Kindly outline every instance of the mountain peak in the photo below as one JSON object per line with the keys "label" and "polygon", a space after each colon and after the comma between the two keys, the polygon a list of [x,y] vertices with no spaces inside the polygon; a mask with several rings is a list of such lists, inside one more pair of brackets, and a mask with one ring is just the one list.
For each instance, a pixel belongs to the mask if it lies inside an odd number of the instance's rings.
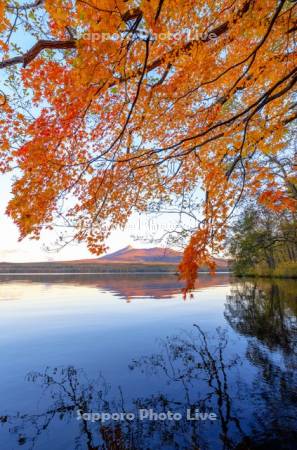
{"label": "mountain peak", "polygon": [[[103,263],[120,263],[143,264],[174,264],[175,266],[179,264],[183,255],[183,253],[173,249],[169,248],[162,247],[140,248],[135,248],[129,245],[115,252],[106,255],[97,259],[98,262]],[[228,260],[221,258],[214,258],[217,264],[218,268],[228,268]]]}
{"label": "mountain peak", "polygon": [[149,248],[135,248],[129,245],[113,253],[106,255],[98,259],[101,261],[118,262],[145,263],[152,263],[156,262],[165,263],[171,263],[178,264],[183,254],[172,249],[166,248],[157,247]]}

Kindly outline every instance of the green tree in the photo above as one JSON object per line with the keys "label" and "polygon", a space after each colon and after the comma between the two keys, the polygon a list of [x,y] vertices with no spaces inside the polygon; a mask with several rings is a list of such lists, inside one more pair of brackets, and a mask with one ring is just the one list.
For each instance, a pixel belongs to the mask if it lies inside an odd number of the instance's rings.
{"label": "green tree", "polygon": [[297,237],[296,214],[274,212],[263,207],[249,206],[243,210],[236,222],[233,225],[229,240],[229,250],[234,260],[234,269],[237,274],[242,274],[255,273],[261,274],[263,271],[267,273],[274,273],[280,264],[289,263],[295,263],[297,260]]}

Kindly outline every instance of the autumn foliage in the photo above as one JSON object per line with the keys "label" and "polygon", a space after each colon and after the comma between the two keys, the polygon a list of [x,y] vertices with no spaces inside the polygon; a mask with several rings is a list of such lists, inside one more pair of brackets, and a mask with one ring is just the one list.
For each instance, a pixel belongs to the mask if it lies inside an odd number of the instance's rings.
{"label": "autumn foliage", "polygon": [[[116,227],[125,225],[133,212],[145,212],[156,199],[163,204],[177,203],[184,214],[189,206],[183,199],[195,190],[199,191],[196,207],[200,222],[191,231],[180,269],[190,288],[202,263],[214,269],[211,255],[221,252],[229,219],[244,195],[252,195],[258,201],[274,209],[296,209],[296,154],[292,144],[294,139],[294,121],[297,116],[295,88],[297,80],[296,51],[297,1],[273,0],[48,0],[28,3],[0,0],[1,32],[0,66],[6,100],[0,111],[0,166],[2,171],[16,170],[13,192],[7,211],[19,228],[21,237],[29,236],[38,238],[42,229],[62,224],[73,230],[72,239],[86,241],[91,252],[99,254],[104,251],[106,238]],[[283,165],[283,157],[290,161]]]}

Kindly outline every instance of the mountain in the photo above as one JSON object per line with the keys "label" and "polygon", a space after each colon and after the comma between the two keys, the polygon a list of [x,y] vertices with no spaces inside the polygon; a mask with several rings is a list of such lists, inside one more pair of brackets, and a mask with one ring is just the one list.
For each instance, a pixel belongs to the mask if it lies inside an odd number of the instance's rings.
{"label": "mountain", "polygon": [[152,248],[139,248],[139,249],[128,246],[115,252],[104,256],[98,259],[99,262],[112,262],[141,263],[161,263],[178,264],[181,258],[182,253],[172,249],[156,247]]}
{"label": "mountain", "polygon": [[[111,263],[136,263],[141,264],[150,263],[173,264],[177,265],[180,261],[182,257],[183,253],[172,249],[166,248],[157,247],[149,248],[139,248],[139,249],[128,246],[115,252],[104,256],[99,258],[97,262],[104,263],[102,262]],[[214,258],[217,264],[217,268],[223,269],[224,268],[228,269],[229,265],[228,259],[220,258]]]}
{"label": "mountain", "polygon": [[[130,246],[99,258],[92,258],[79,260],[65,261],[38,262],[20,263],[10,263],[0,262],[0,273],[4,274],[11,273],[60,273],[123,273],[127,272],[136,273],[176,273],[178,264],[182,257],[182,253],[172,249],[159,247],[138,249]],[[222,258],[215,258],[218,272],[225,272],[229,271],[229,261]],[[207,271],[207,267],[201,267],[201,271]]]}

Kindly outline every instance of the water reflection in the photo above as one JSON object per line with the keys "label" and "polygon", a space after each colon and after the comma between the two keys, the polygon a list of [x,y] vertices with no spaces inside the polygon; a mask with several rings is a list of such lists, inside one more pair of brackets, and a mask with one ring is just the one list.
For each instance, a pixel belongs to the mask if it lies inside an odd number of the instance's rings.
{"label": "water reflection", "polygon": [[231,289],[231,295],[227,296],[227,302],[225,312],[225,316],[229,324],[239,333],[249,337],[255,337],[264,344],[271,350],[281,350],[285,353],[289,354],[296,351],[297,334],[297,281],[293,280],[274,280],[273,282],[265,280],[245,280],[247,281],[235,283]]}
{"label": "water reflection", "polygon": [[[239,280],[233,283],[225,302],[224,313],[226,327],[206,332],[202,325],[204,316],[191,309],[197,315],[184,327],[184,331],[168,332],[168,336],[158,341],[158,348],[138,346],[138,356],[131,360],[137,353],[132,340],[128,340],[126,329],[120,331],[123,343],[120,352],[124,353],[128,341],[132,347],[131,357],[123,357],[130,384],[118,386],[116,377],[110,372],[107,378],[104,373],[90,374],[82,362],[83,369],[67,363],[56,368],[50,367],[39,372],[30,372],[27,377],[36,405],[17,411],[1,406],[0,417],[0,448],[14,450],[18,448],[44,450],[52,449],[75,450],[182,449],[221,450],[290,450],[296,448],[297,436],[297,322],[296,281]],[[180,288],[176,278],[172,278],[172,287],[168,286],[169,276],[149,279],[141,277],[123,281],[121,276],[110,280],[94,278],[91,286],[102,291],[104,285],[118,295],[128,298],[129,291],[150,297],[166,298],[166,285],[171,293]],[[77,410],[82,413],[115,412],[133,412],[135,419],[108,422],[77,420]],[[140,420],[139,409],[153,410],[156,414],[170,411],[181,414],[181,420]],[[105,338],[103,345],[107,346],[107,353],[99,352],[93,354],[102,370],[106,359],[105,371],[113,362],[109,353],[119,322],[114,322],[111,341]],[[187,410],[192,418],[196,409],[204,413],[216,413],[216,420],[188,420]],[[73,360],[78,362],[78,355],[88,347],[80,342],[87,326],[87,321],[80,334],[71,335],[71,342],[77,336],[77,351]],[[116,308],[112,311],[114,321],[115,311],[123,308],[131,310],[132,305],[115,302]],[[143,325],[136,329],[135,340],[139,339],[144,332]],[[153,340],[152,325],[149,321],[149,339]],[[218,290],[211,290],[211,296],[206,297],[209,302]],[[136,383],[141,379],[141,389],[136,393]],[[55,365],[58,357],[59,347],[55,346]],[[40,367],[40,362],[34,360],[35,367]],[[140,304],[139,310],[143,311],[145,304]],[[64,287],[68,281],[60,280]],[[145,382],[148,389],[142,390]]]}
{"label": "water reflection", "polygon": [[[49,275],[21,275],[0,275],[0,301],[8,298],[7,291],[9,287],[9,299],[18,299],[23,290],[29,285],[30,293],[34,287],[42,284],[49,285],[53,283],[58,286],[78,286],[91,288],[110,292],[119,297],[128,301],[134,298],[170,298],[181,293],[184,287],[184,283],[178,279],[178,275],[171,275],[167,274],[158,276],[153,274],[139,275],[135,274],[127,275],[112,274],[98,275],[77,274],[61,275],[57,274]],[[196,289],[205,289],[211,287],[228,285],[230,281],[230,274],[219,274],[215,277],[202,273],[196,283]]]}
{"label": "water reflection", "polygon": [[[155,392],[147,398],[127,398],[120,387],[117,396],[102,376],[90,381],[84,372],[73,367],[48,369],[43,373],[30,373],[27,380],[36,383],[47,395],[49,404],[44,411],[31,415],[18,412],[15,416],[1,416],[2,426],[8,426],[11,433],[15,434],[18,443],[26,448],[38,448],[38,442],[42,435],[58,420],[67,423],[72,419],[72,424],[76,422],[77,426],[74,448],[94,449],[131,449],[168,448],[189,449],[210,448],[206,430],[211,425],[214,429],[214,441],[222,442],[222,448],[235,448],[234,438],[236,434],[245,437],[240,422],[233,407],[228,378],[239,362],[238,356],[224,357],[228,341],[226,331],[219,330],[209,339],[198,325],[194,325],[194,331],[170,337],[160,343],[160,353],[149,356],[131,362],[130,369],[148,372],[153,376],[165,377],[169,386],[174,385],[174,389],[170,388],[165,392]],[[91,414],[99,412],[134,412],[135,420],[113,421],[106,423],[77,420],[78,409],[82,415],[86,413]],[[177,421],[165,420],[140,420],[139,413],[141,409],[152,410],[157,414],[170,411],[180,413],[181,419]],[[189,420],[190,415],[193,419],[197,410],[203,413],[216,411],[218,423],[207,425],[197,420]]]}
{"label": "water reflection", "polygon": [[[297,408],[297,288],[297,280],[248,280],[233,286],[231,293],[227,298],[225,317],[234,330],[248,338],[246,357],[258,370],[258,377],[253,381],[250,394],[251,400],[262,407],[265,411],[264,418],[261,409],[255,413],[257,424],[261,426],[262,440],[266,449],[265,436],[270,435],[269,448],[293,448],[297,440],[297,420],[296,416]],[[254,432],[258,432],[255,425]]]}
{"label": "water reflection", "polygon": [[[142,376],[157,377],[165,382],[163,390],[157,391],[144,398],[134,397],[133,390],[127,394],[119,387],[110,386],[103,376],[90,380],[84,371],[75,367],[49,368],[43,373],[30,373],[27,380],[38,385],[46,399],[47,406],[42,410],[33,414],[19,412],[14,415],[3,415],[0,420],[14,437],[18,445],[26,449],[45,448],[43,438],[52,430],[57,430],[57,422],[63,423],[61,430],[72,429],[72,441],[67,448],[95,450],[104,449],[188,449],[235,449],[239,450],[258,449],[294,449],[297,436],[296,427],[297,421],[296,416],[297,398],[295,389],[297,376],[292,369],[272,360],[264,350],[250,345],[247,356],[256,370],[250,381],[246,379],[243,368],[245,361],[231,351],[233,345],[226,330],[218,329],[213,335],[206,334],[196,323],[191,330],[168,337],[159,343],[159,352],[132,361],[129,366],[130,371],[139,371]],[[77,420],[78,409],[81,415],[105,412],[133,412],[135,420],[97,421]],[[181,417],[179,421],[165,420],[139,420],[139,409],[152,410],[156,413],[179,412]],[[217,421],[189,420],[189,416],[193,417],[196,410],[204,413],[215,412]]]}

